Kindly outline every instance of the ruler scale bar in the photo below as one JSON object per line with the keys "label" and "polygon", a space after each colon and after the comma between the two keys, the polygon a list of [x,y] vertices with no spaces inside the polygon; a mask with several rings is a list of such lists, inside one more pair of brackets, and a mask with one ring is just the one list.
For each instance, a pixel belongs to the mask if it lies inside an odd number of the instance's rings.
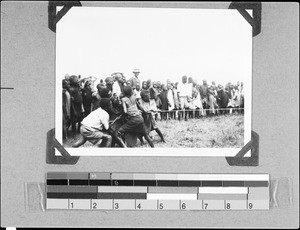
{"label": "ruler scale bar", "polygon": [[48,172],[46,176],[46,204],[47,210],[56,209],[100,210],[198,210],[269,210],[269,186],[270,176],[267,174],[177,174],[131,173],[67,172]]}

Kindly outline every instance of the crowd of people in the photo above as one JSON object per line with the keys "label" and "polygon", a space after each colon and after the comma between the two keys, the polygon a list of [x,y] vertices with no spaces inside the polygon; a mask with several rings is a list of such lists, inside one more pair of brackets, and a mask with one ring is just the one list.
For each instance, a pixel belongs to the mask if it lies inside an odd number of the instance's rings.
{"label": "crowd of people", "polygon": [[[191,117],[213,116],[222,113],[232,113],[232,110],[243,114],[244,102],[244,91],[243,82],[235,84],[229,83],[224,86],[220,84],[217,85],[214,81],[210,84],[204,79],[202,85],[198,84],[196,80],[190,77],[183,76],[180,83],[169,80],[164,83],[149,80],[141,82],[139,78],[140,71],[135,69],[131,78],[127,80],[123,73],[117,72],[101,80],[97,85],[96,78],[91,77],[83,78],[79,75],[66,75],[62,82],[63,94],[63,133],[66,138],[69,127],[72,127],[72,133],[76,135],[77,129],[81,134],[81,139],[75,143],[73,147],[78,147],[88,140],[95,145],[110,146],[117,144],[122,147],[126,147],[124,140],[125,133],[138,133],[137,137],[143,142],[143,136],[152,148],[154,146],[148,134],[151,130],[155,130],[164,142],[163,136],[156,123],[157,119],[187,119]],[[95,130],[101,131],[96,135]]]}

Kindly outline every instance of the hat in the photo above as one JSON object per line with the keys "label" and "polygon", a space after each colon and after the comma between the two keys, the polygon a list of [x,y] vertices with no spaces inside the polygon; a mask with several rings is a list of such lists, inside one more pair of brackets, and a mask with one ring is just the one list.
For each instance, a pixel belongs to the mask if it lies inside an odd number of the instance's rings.
{"label": "hat", "polygon": [[134,69],[133,73],[140,73],[140,70],[138,69]]}

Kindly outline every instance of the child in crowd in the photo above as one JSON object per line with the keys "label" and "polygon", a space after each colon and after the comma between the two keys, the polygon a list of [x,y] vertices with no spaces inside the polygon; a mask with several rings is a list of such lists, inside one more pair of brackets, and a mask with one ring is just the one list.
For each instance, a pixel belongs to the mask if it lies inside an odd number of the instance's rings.
{"label": "child in crowd", "polygon": [[167,85],[168,91],[167,95],[168,101],[168,110],[170,111],[169,114],[169,119],[170,119],[173,118],[171,119],[175,118],[175,113],[174,108],[175,110],[175,104],[174,99],[173,92],[172,88],[173,89],[171,82],[170,81]]}
{"label": "child in crowd", "polygon": [[166,85],[164,84],[162,84],[162,90],[160,94],[161,106],[161,111],[162,109],[161,116],[162,120],[166,120],[167,119],[168,109],[169,106],[168,101],[168,90]]}
{"label": "child in crowd", "polygon": [[148,133],[149,133],[153,130],[155,130],[160,137],[163,142],[165,142],[164,138],[155,121],[154,116],[153,116],[156,111],[157,113],[157,110],[154,110],[151,108],[150,97],[149,93],[147,91],[143,91],[141,94],[141,100],[138,104],[139,109],[143,112],[143,116],[147,132]]}
{"label": "child in crowd", "polygon": [[138,82],[135,89],[134,88],[134,93],[136,97],[138,103],[139,101],[140,103],[141,97],[140,85]]}
{"label": "child in crowd", "polygon": [[133,89],[129,86],[125,86],[124,89],[124,96],[122,99],[122,103],[124,111],[124,113],[128,115],[128,119],[126,123],[122,125],[119,129],[116,130],[116,135],[121,136],[122,136],[126,133],[135,133],[143,135],[151,147],[154,147],[153,143],[150,138],[146,130],[145,123],[144,125],[144,120],[141,114],[141,111],[137,109],[136,97],[133,93]]}

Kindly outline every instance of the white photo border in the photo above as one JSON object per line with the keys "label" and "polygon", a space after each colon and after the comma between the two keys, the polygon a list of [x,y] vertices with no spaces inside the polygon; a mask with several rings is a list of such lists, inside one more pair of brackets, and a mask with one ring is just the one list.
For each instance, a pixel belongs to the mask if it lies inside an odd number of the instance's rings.
{"label": "white photo border", "polygon": [[[243,148],[151,148],[147,148],[74,148],[64,148],[71,156],[85,156],[89,157],[94,156],[99,156],[122,157],[126,156],[139,157],[143,156],[154,157],[218,157],[234,157]],[[251,140],[252,114],[252,70],[253,56],[251,52],[251,67],[249,71],[249,76],[243,79],[245,91],[244,102],[244,146]],[[62,95],[62,86],[61,79],[55,74],[55,138],[62,144]],[[245,19],[243,19],[251,28],[251,50],[253,49],[252,28]],[[239,12],[233,9],[204,9],[207,10],[219,10],[234,11]],[[57,149],[55,149],[55,155],[61,155]],[[192,10],[205,10],[200,8]],[[55,60],[55,72],[56,74],[56,62]],[[175,9],[173,8],[162,8],[165,9]],[[123,7],[127,9],[131,7]],[[247,154],[246,156],[251,156]]]}

